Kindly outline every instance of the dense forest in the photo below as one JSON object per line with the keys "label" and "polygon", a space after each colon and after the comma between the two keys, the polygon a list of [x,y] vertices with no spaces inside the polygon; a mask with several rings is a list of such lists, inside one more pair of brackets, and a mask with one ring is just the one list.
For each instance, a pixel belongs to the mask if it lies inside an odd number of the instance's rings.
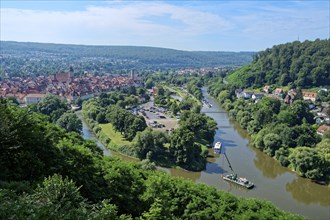
{"label": "dense forest", "polygon": [[251,87],[261,87],[265,85],[270,85],[275,84],[279,86],[284,86],[289,85],[303,88],[317,86],[323,86],[330,85],[330,40],[320,40],[318,39],[314,41],[307,41],[302,42],[296,41],[295,42],[278,45],[260,52],[254,55],[253,62],[241,68],[227,77],[227,81],[232,84],[242,88]]}
{"label": "dense forest", "polygon": [[286,213],[274,207],[271,203],[254,199],[237,198],[226,192],[218,191],[212,187],[173,177],[161,172],[153,170],[142,163],[124,162],[114,157],[103,156],[101,151],[93,141],[83,139],[77,132],[68,132],[54,124],[43,114],[34,112],[27,108],[19,108],[12,102],[5,99],[0,99],[0,164],[1,168],[0,179],[0,219],[7,219],[303,219],[301,217]]}
{"label": "dense forest", "polygon": [[1,65],[0,72],[3,77],[6,73],[10,76],[35,75],[41,75],[54,73],[71,69],[77,74],[87,71],[99,74],[127,71],[132,69],[144,71],[153,70],[165,70],[181,68],[194,68],[207,67],[230,66],[242,66],[252,61],[253,52],[219,52],[183,51],[163,48],[130,46],[95,46],[73,45],[34,43],[28,43],[5,41],[1,41],[0,56]]}

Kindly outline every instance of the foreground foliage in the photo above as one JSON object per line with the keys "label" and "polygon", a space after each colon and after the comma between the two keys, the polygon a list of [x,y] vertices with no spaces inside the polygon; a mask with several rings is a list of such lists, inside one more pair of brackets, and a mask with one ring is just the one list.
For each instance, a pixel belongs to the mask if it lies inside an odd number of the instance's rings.
{"label": "foreground foliage", "polygon": [[252,199],[245,199],[237,198],[228,193],[218,191],[212,187],[169,176],[165,173],[144,169],[148,166],[135,163],[124,162],[115,157],[104,157],[94,142],[83,140],[81,136],[76,133],[68,133],[54,125],[42,119],[42,115],[36,113],[27,115],[27,109],[21,109],[4,100],[0,100],[0,139],[1,143],[0,154],[2,172],[0,178],[0,219],[128,219],[132,218],[141,219],[264,219],[301,219],[301,217],[280,211],[268,202]]}

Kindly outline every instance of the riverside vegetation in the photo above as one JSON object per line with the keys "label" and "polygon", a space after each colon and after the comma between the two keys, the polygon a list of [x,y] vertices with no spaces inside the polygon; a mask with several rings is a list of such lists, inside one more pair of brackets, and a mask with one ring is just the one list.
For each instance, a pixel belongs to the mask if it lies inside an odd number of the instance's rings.
{"label": "riverside vegetation", "polygon": [[[275,98],[267,97],[263,97],[260,101],[256,103],[252,100],[246,100],[243,98],[236,98],[235,94],[235,90],[239,88],[246,88],[250,86],[262,86],[266,83],[277,83],[272,86],[289,85],[292,87],[299,86],[310,87],[316,85],[329,85],[330,76],[329,73],[329,47],[322,47],[322,45],[329,44],[329,40],[317,40],[312,42],[307,41],[302,43],[296,42],[283,45],[275,46],[271,49],[258,53],[253,63],[241,68],[227,77],[229,84],[224,84],[222,77],[217,80],[210,81],[208,89],[210,94],[217,98],[223,108],[229,112],[229,116],[238,121],[241,127],[247,130],[251,137],[251,141],[252,145],[278,160],[281,164],[297,172],[300,176],[320,181],[330,182],[330,132],[325,133],[322,138],[316,132],[313,116],[306,101],[302,100],[302,96],[297,95],[292,105],[288,105]],[[328,95],[323,90],[320,94],[320,100],[329,102]],[[296,72],[300,62],[304,63],[301,67],[298,75]],[[276,64],[282,64],[277,67]],[[261,68],[264,72],[260,72]]]}
{"label": "riverside vegetation", "polygon": [[147,164],[139,163],[125,162],[117,158],[109,156],[103,156],[100,148],[92,140],[85,140],[77,132],[68,132],[50,121],[49,117],[26,108],[19,108],[11,101],[4,99],[0,99],[0,163],[2,171],[0,175],[0,219],[7,219],[237,219],[241,218],[248,219],[302,219],[302,217],[281,211],[268,202],[255,199],[249,199],[237,198],[226,192],[218,191],[212,187],[173,177],[161,172],[148,169]]}

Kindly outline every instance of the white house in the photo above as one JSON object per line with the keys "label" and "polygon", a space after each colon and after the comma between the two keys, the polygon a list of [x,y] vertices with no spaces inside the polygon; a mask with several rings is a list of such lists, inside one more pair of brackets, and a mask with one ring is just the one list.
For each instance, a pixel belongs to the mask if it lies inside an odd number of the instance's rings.
{"label": "white house", "polygon": [[40,102],[46,95],[47,94],[29,94],[27,95],[26,95],[24,99],[26,104],[28,105],[31,104]]}
{"label": "white house", "polygon": [[254,93],[252,96],[252,98],[253,100],[260,99],[264,96],[264,94],[258,93]]}

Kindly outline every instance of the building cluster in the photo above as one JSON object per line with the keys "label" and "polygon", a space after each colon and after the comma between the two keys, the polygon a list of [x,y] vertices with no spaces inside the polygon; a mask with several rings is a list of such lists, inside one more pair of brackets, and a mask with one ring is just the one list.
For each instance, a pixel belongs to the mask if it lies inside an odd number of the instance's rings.
{"label": "building cluster", "polygon": [[[251,91],[244,91],[238,88],[235,92],[237,98],[251,99],[257,102],[264,96],[266,96],[278,99],[289,105],[293,105],[292,104],[299,92],[294,89],[287,91],[281,88],[277,88],[272,91],[269,85],[262,88],[263,93],[259,93]],[[325,130],[330,130],[330,123],[329,106],[322,105],[318,106],[314,103],[318,100],[317,92],[312,92],[302,91],[301,94],[303,99],[308,103],[310,111],[314,113],[315,117],[314,118],[316,124],[324,124],[318,133],[322,135]]]}
{"label": "building cluster", "polygon": [[237,98],[252,99],[257,101],[261,99],[261,98],[266,95],[265,94],[259,93],[248,91],[244,91],[240,89],[237,89],[235,92]]}
{"label": "building cluster", "polygon": [[[274,89],[276,90],[271,91],[270,86],[264,86],[262,90],[263,92],[264,93],[260,93],[249,91],[244,91],[240,89],[236,90],[235,93],[237,98],[253,99],[257,100],[263,98],[261,97],[266,96],[280,99],[284,101],[287,104],[291,105],[293,102],[299,91],[295,90],[297,89],[292,89],[288,91],[283,90],[285,89],[279,88]],[[317,99],[317,93],[315,92],[311,92],[303,91],[302,94],[303,99],[309,103],[314,103]]]}
{"label": "building cluster", "polygon": [[187,75],[195,74],[204,75],[210,73],[216,73],[220,71],[225,69],[225,67],[205,67],[203,68],[190,68],[177,70],[176,73],[180,75],[184,75],[189,74]]}
{"label": "building cluster", "polygon": [[83,100],[91,97],[102,92],[107,92],[116,89],[138,84],[141,83],[141,80],[135,79],[134,75],[128,76],[116,75],[96,76],[92,74],[86,74],[82,76],[71,76],[70,72],[63,73],[48,76],[26,77],[13,77],[13,78],[0,81],[0,97],[14,97],[22,104],[30,104],[38,102],[47,94],[53,94],[67,99],[70,104],[80,97]]}

